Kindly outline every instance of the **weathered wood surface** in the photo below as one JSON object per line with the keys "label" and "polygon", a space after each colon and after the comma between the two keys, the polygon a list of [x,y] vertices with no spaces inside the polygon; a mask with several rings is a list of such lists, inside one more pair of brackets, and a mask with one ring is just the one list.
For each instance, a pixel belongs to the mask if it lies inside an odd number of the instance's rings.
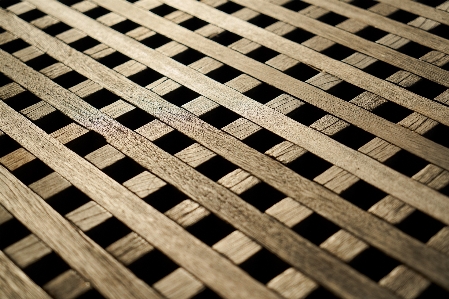
{"label": "weathered wood surface", "polygon": [[449,297],[449,146],[446,139],[449,132],[449,41],[445,32],[449,23],[449,1],[430,5],[424,1],[380,0],[372,3],[347,0],[141,0],[137,1],[113,0],[7,0],[0,5],[0,297],[10,298],[210,298],[426,298]]}

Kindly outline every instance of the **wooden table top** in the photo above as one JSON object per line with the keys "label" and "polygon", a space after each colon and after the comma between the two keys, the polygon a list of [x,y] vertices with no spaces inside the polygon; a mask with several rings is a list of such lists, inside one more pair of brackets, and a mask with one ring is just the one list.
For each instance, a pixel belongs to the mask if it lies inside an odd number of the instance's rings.
{"label": "wooden table top", "polygon": [[117,298],[169,298],[173,299],[230,298],[404,298],[449,298],[449,1],[439,0],[92,0],[0,0],[0,298],[54,298],[58,299]]}

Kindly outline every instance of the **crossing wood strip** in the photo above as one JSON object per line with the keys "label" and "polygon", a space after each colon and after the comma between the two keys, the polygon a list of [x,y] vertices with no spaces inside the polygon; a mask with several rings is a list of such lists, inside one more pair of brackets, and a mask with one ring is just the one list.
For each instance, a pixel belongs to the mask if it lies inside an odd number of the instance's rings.
{"label": "crossing wood strip", "polygon": [[[163,2],[188,12],[203,20],[214,24],[264,46],[334,75],[350,83],[379,95],[391,101],[415,111],[419,112],[440,122],[447,124],[447,107],[435,103],[393,84],[366,73],[359,69],[334,59],[328,57],[309,48],[286,39],[275,34],[214,9],[202,3],[194,1],[166,0]],[[301,86],[302,92],[307,88]],[[271,85],[278,86],[270,81]],[[295,84],[300,84],[298,79]],[[332,101],[337,102],[334,97]],[[318,93],[315,89],[313,93]],[[331,112],[327,108],[326,111]]]}
{"label": "crossing wood strip", "polygon": [[37,285],[0,250],[0,297],[5,298],[12,298],[35,299],[50,299],[51,297]]}
{"label": "crossing wood strip", "polygon": [[[126,53],[145,65],[154,66],[157,71],[165,72],[168,67],[173,67],[176,71],[170,69],[170,73],[174,73],[179,76],[178,81],[217,102],[262,126],[284,138],[297,144],[340,167],[348,171],[390,194],[397,197],[440,220],[447,223],[449,216],[444,210],[449,209],[447,200],[445,196],[416,182],[369,158],[356,152],[329,138],[294,121],[289,118],[234,91],[200,74],[189,68],[183,67],[179,72],[180,65],[135,41],[112,30],[56,2],[50,1],[39,5],[53,4],[61,10],[60,15],[64,15],[64,20],[88,31],[96,27],[102,28],[92,34],[98,34],[101,40],[107,40],[117,48],[121,48]],[[153,109],[154,105],[163,105],[153,95],[145,90],[145,96],[136,96],[134,88],[129,86],[130,82],[121,80],[127,87],[119,88],[116,74],[110,74],[115,77],[111,82],[107,81],[104,73],[95,79],[92,76],[102,69],[100,65],[93,69],[88,65],[80,67],[87,59],[83,56],[74,67],[80,72],[113,91],[129,101],[133,102],[137,99],[136,105],[159,118],[164,117],[161,108]],[[29,34],[31,27],[24,33],[24,38],[32,42],[36,42],[48,52],[68,63],[73,61],[73,54],[70,59],[65,58],[66,52],[58,51],[63,45],[50,37],[45,45],[38,41],[34,41],[34,37]],[[190,135],[186,130],[193,128],[182,126],[170,111],[164,121]],[[216,153],[223,152],[228,158],[230,152],[235,152],[237,146],[235,142],[228,150],[224,150],[224,146],[231,145],[220,142],[212,147]],[[250,154],[237,156],[231,159],[235,164],[249,166],[248,158],[253,156],[255,151],[253,149]],[[207,147],[210,142],[215,143],[215,139],[206,138],[197,132],[194,138],[202,137],[201,142]],[[144,106],[140,106],[147,96],[154,99]],[[190,116],[181,118],[182,124],[187,119],[196,120]],[[440,152],[435,152],[440,154],[443,162],[448,157]],[[133,90],[132,96],[124,92],[128,90]],[[423,201],[418,198],[431,198],[432,200]],[[357,160],[343,158],[357,156]],[[56,42],[58,46],[51,47],[48,45]],[[268,175],[272,180],[273,174],[268,170]],[[292,184],[284,192],[290,192]],[[333,148],[333,152],[329,152],[327,148]],[[169,110],[175,108],[171,104]],[[298,136],[308,136],[308,138],[302,138]],[[147,57],[151,52],[154,56]],[[260,172],[260,165],[256,165]],[[11,19],[21,22],[13,17]],[[103,67],[103,70],[111,71]],[[210,88],[212,83],[214,90]],[[142,47],[141,51],[135,52]],[[9,28],[7,21],[5,25]],[[17,26],[10,29],[15,30]]]}
{"label": "crossing wood strip", "polygon": [[[49,166],[53,168],[71,183],[136,232],[175,261],[193,273],[207,285],[223,296],[233,298],[246,298],[252,293],[261,298],[278,298],[275,294],[268,290],[210,248],[193,237],[182,228],[171,221],[125,188],[114,181],[91,164],[75,154],[15,112],[4,103],[0,102],[2,118],[0,124],[1,128],[36,155]],[[192,174],[192,169],[175,158],[152,145],[145,139],[114,121],[37,72],[38,77],[27,82],[41,90],[39,96],[48,100],[52,98],[56,106],[65,106],[64,112],[89,128],[93,127],[105,136],[112,144],[139,161],[153,170],[165,171],[167,161],[171,160],[176,170],[185,175],[190,174],[189,178],[178,178],[177,187],[194,198],[198,198],[197,194],[188,194],[199,187],[205,185],[204,178],[200,178],[198,173]],[[255,209],[236,204],[240,209],[235,208],[234,212],[243,213],[247,216],[256,213]],[[218,196],[228,195],[222,202],[230,201],[230,197],[237,197],[222,187],[221,191],[217,192]],[[202,203],[210,202],[212,198],[206,189],[202,195]],[[20,138],[23,128],[32,128],[32,131],[27,131],[27,138]],[[292,232],[293,237],[290,246],[298,242],[299,237]],[[266,217],[263,221],[266,226],[270,226],[270,218]],[[327,260],[328,256],[316,249],[316,254],[323,256]],[[92,113],[92,118],[86,119],[85,113]],[[64,161],[72,161],[69,166]],[[171,176],[180,176],[177,172]],[[255,231],[264,231],[256,227]],[[53,89],[52,95],[47,94]],[[42,146],[48,150],[42,151]],[[339,264],[334,259],[333,264]],[[286,229],[279,225],[281,230]],[[46,82],[43,86],[42,79]],[[191,182],[188,186],[185,182]],[[244,215],[239,219],[245,219]],[[285,232],[279,234],[285,236]],[[182,252],[177,249],[183,248]]]}
{"label": "crossing wood strip", "polygon": [[[184,164],[112,120],[42,75],[19,63],[8,55],[16,65],[11,65],[9,75],[21,68],[29,69],[28,77],[34,75],[32,80],[14,77],[20,82],[43,98],[51,102],[65,113],[79,121],[89,128],[93,127],[116,147],[129,155],[161,177],[165,178],[186,194],[221,216],[290,263],[340,295],[349,298],[360,295],[375,294],[380,297],[391,298],[395,297],[349,267],[322,251],[269,216],[261,213],[240,199],[233,193],[204,177]],[[261,298],[276,298],[277,296],[272,293],[238,269],[232,267],[227,260],[214,257],[211,262],[206,255],[211,249],[190,236],[182,228],[171,222],[161,226],[167,219],[117,184],[98,170],[29,123],[21,125],[25,120],[5,104],[0,103],[0,107],[5,111],[4,124],[0,123],[0,127],[10,135],[17,138],[18,128],[31,127],[37,129],[27,134],[28,138],[18,140],[47,164],[57,169],[60,174],[89,196],[94,198],[106,209],[157,247],[161,247],[173,259],[192,272],[204,282],[225,296],[230,293],[231,298],[253,294]],[[332,272],[327,273],[314,269],[321,263],[330,264]],[[72,161],[71,167],[77,167],[77,172],[60,166],[67,160]],[[57,147],[52,151],[40,152],[41,142],[45,143],[45,147]],[[166,162],[171,160],[174,169],[168,175]],[[188,249],[194,251],[189,259],[185,259]],[[142,229],[142,223],[151,223],[146,231]],[[96,117],[84,118],[87,112],[93,113]],[[170,225],[171,232],[162,229]],[[178,238],[171,238],[174,230]],[[58,90],[50,96],[49,92],[54,89]],[[341,274],[335,276],[333,268]],[[47,87],[43,93],[41,85]],[[155,237],[155,230],[161,233]],[[105,199],[97,198],[103,194]],[[116,203],[110,201],[117,197]],[[183,252],[176,250],[184,247]],[[208,190],[214,190],[213,196]],[[184,240],[179,239],[184,233]],[[203,189],[197,186],[208,186]],[[205,249],[199,252],[198,247]],[[212,278],[216,284],[210,283]],[[192,248],[196,242],[197,248]],[[129,202],[122,199],[128,198]]]}
{"label": "crossing wood strip", "polygon": [[367,10],[365,10],[338,0],[304,0],[304,2],[322,7],[351,19],[354,19],[366,24],[370,25],[385,31],[395,34],[444,53],[449,54],[449,41],[436,35],[418,29],[388,18]]}
{"label": "crossing wood strip", "polygon": [[420,76],[441,84],[447,86],[449,79],[449,72],[438,67],[399,52],[392,49],[367,40],[333,26],[302,15],[288,9],[273,4],[267,1],[243,0],[235,0],[235,2],[248,7],[254,10],[306,30],[315,34],[321,36],[348,47],[366,54],[402,69],[407,70]]}
{"label": "crossing wood strip", "polygon": [[[248,147],[243,147],[244,151],[238,157],[244,157],[249,158],[249,161],[266,161],[262,163],[251,163],[256,172],[267,178],[267,181],[285,192],[286,194],[303,201],[314,209],[318,210],[323,216],[331,219],[362,238],[367,238],[376,246],[408,264],[414,264],[415,259],[427,259],[426,256],[435,254],[435,252],[429,252],[419,243],[383,222],[361,211],[345,201],[338,198],[335,194],[313,184],[311,185],[296,174],[270,159],[260,154],[253,158],[256,152]],[[59,102],[56,102],[46,94],[42,94],[40,90],[34,84],[27,81],[21,81],[26,78],[15,76],[16,72],[14,70],[23,68],[24,66],[17,63],[10,67],[8,74],[23,84],[43,98],[60,108]],[[430,276],[434,276],[439,281],[442,277],[434,275],[441,272],[433,267],[442,267],[442,263],[431,265],[434,258],[430,258],[429,263],[416,265],[420,270]],[[274,244],[270,243],[271,239],[266,240],[266,234],[259,237],[253,237],[260,242],[265,241],[264,245],[281,256],[286,253],[279,250],[285,245]],[[288,246],[287,254],[292,254],[286,258],[294,265],[301,269],[301,263],[297,261],[298,255],[292,253],[292,245]],[[234,152],[238,148],[242,148],[242,144],[234,142],[228,150],[225,148],[226,143],[220,143],[219,149],[229,152]],[[197,178],[184,178],[181,183],[174,184],[183,191],[185,187],[185,181],[190,181],[194,182]],[[205,206],[212,210],[216,208],[210,206],[211,202],[209,196],[206,201],[199,201]],[[144,93],[140,98],[151,98],[152,94],[148,90],[141,88]],[[43,79],[39,76],[44,81],[43,86],[55,86],[55,84],[47,79]],[[280,181],[278,175],[269,175],[273,171],[276,173],[285,173],[285,175]],[[142,164],[141,155],[128,154],[136,159]],[[117,138],[109,127],[105,130],[113,136],[112,141]],[[73,103],[75,100],[72,94],[66,94],[64,98],[72,98]],[[195,200],[202,200],[195,194],[189,194]],[[329,199],[334,202],[339,202],[334,205],[329,205]],[[328,283],[328,277],[314,278],[318,280],[322,278]],[[321,193],[321,195],[310,193],[309,190]],[[63,110],[63,112],[71,114],[72,110]],[[80,122],[86,122],[85,118],[78,118]],[[385,242],[387,236],[391,238],[390,242]],[[375,223],[374,225],[366,226],[368,222]],[[257,229],[249,231],[251,236]],[[26,67],[31,74],[37,74]],[[84,107],[85,104],[79,102],[79,106]],[[170,118],[173,119],[174,114],[170,112]],[[379,235],[385,235],[385,237],[379,239]],[[144,139],[138,143],[145,144]],[[248,165],[246,159],[243,165]],[[195,184],[195,191],[197,186],[202,184]],[[299,237],[294,234],[293,239]],[[284,239],[281,244],[286,244]],[[114,81],[115,85],[120,81]],[[129,90],[129,88],[125,88],[121,90]],[[159,107],[156,111],[162,111]],[[85,124],[88,128],[91,124]],[[388,231],[388,233],[382,233],[382,231]],[[264,170],[265,164],[268,168]],[[71,53],[75,56],[75,51]],[[78,107],[75,111],[79,112]],[[102,76],[104,81],[106,77]],[[95,127],[98,129],[98,123]],[[229,221],[234,224],[235,221]],[[313,272],[315,276],[318,273]],[[14,58],[11,63],[15,62]],[[185,193],[188,194],[188,189]],[[62,44],[60,47],[64,48]],[[182,117],[183,120],[187,118]],[[263,166],[261,169],[259,165]],[[427,269],[429,267],[433,269]]]}
{"label": "crossing wood strip", "polygon": [[431,19],[443,24],[449,25],[449,14],[446,12],[436,8],[417,2],[412,1],[390,0],[379,0],[379,2],[386,3],[395,7],[409,12],[417,15]]}
{"label": "crossing wood strip", "polygon": [[[160,18],[148,12],[144,12],[130,4],[123,1],[95,0],[99,3],[108,8],[123,14],[136,22],[150,27],[161,33],[184,43],[195,49],[222,61],[253,76],[279,88],[327,111],[360,127],[393,143],[402,142],[406,140],[425,139],[420,137],[415,136],[407,138],[399,138],[405,134],[410,134],[409,130],[401,130],[396,137],[390,136],[390,133],[395,132],[398,128],[393,128],[390,123],[381,118],[369,113],[365,110],[361,109],[317,89],[311,89],[310,86],[274,70],[246,57],[232,51],[224,47],[205,39],[202,39],[189,31],[167,22]],[[426,159],[421,153],[417,153],[418,147],[410,147],[402,143],[400,146]],[[443,111],[444,117],[443,124],[448,119],[449,111]],[[443,109],[448,110],[444,106],[440,105]],[[443,151],[444,147],[438,146]],[[378,123],[374,126],[370,123]],[[447,161],[446,157],[441,160]],[[411,93],[412,97],[417,97]],[[423,142],[428,144],[428,140]],[[443,156],[447,157],[447,153]]]}
{"label": "crossing wood strip", "polygon": [[[108,298],[150,298],[159,298],[157,294],[102,249],[85,235],[76,229],[46,203],[4,168],[0,165],[0,183],[1,189],[0,198],[1,204],[38,237],[58,254],[74,269],[89,280],[102,294]],[[5,118],[10,119],[5,114],[5,104],[1,103],[1,112],[2,118],[1,127],[10,133],[4,122]],[[16,120],[14,124],[20,126],[21,122]]]}

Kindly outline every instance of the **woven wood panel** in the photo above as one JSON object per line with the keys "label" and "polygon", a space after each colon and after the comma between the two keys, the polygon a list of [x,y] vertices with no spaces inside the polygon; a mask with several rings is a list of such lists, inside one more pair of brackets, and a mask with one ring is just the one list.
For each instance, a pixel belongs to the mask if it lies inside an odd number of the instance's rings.
{"label": "woven wood panel", "polygon": [[202,298],[449,298],[449,1],[439,0],[128,0],[0,0],[0,298],[170,298],[175,299]]}

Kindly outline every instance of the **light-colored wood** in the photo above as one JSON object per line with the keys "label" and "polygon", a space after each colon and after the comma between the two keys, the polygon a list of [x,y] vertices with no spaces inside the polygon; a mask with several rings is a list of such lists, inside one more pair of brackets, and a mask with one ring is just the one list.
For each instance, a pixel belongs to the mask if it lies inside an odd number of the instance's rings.
{"label": "light-colored wood", "polygon": [[22,272],[20,268],[15,265],[1,250],[0,253],[0,264],[2,265],[0,268],[0,296],[6,298],[41,299],[47,299],[52,298],[46,293],[38,286],[27,276]]}
{"label": "light-colored wood", "polygon": [[0,166],[2,192],[0,196],[1,203],[19,220],[27,226],[31,231],[64,259],[71,266],[90,281],[104,295],[109,298],[123,298],[123,296],[130,298],[158,298],[158,295],[113,258],[108,255],[85,235],[71,225],[34,193],[4,169]]}
{"label": "light-colored wood", "polygon": [[73,299],[91,289],[91,285],[87,282],[82,279],[76,272],[72,270],[68,270],[44,285],[43,288],[56,299]]}
{"label": "light-colored wood", "polygon": [[187,299],[192,297],[202,290],[205,287],[200,282],[189,273],[182,269],[183,268],[179,268],[170,274],[154,284],[155,289],[168,298],[175,299]]}
{"label": "light-colored wood", "polygon": [[174,207],[169,210],[165,213],[168,217],[184,227],[190,226],[197,222],[206,216],[210,214],[210,212],[201,206],[197,203],[188,199],[183,201]]}
{"label": "light-colored wood", "polygon": [[35,159],[35,156],[30,153],[26,150],[22,148],[20,148],[16,150],[7,155],[0,158],[0,163],[10,170],[11,171],[12,171],[18,168]]}
{"label": "light-colored wood", "polygon": [[[171,158],[176,169],[185,175],[189,175],[188,179],[180,179],[178,174],[172,175],[166,173],[164,164],[170,156],[137,136],[126,138],[124,134],[132,133],[103,114],[102,118],[104,127],[100,127],[101,122],[90,123],[89,119],[79,119],[79,109],[74,110],[70,108],[75,102],[86,111],[98,112],[75,96],[37,73],[28,69],[35,77],[34,84],[42,79],[48,88],[55,89],[65,96],[53,98],[48,95],[49,89],[41,93],[30,85],[25,85],[73,117],[86,122],[85,126],[95,128],[116,146],[135,158],[141,163],[150,167],[155,173],[166,179],[189,196],[226,219],[242,231],[247,233],[287,261],[337,292],[348,297],[353,293],[378,293],[382,297],[391,297],[391,295],[347,266],[323,252],[267,215],[265,216],[224,188],[206,179],[182,164]],[[77,160],[73,154],[51,139],[42,139],[42,134],[29,132],[25,139],[20,139],[32,153],[35,149],[36,140],[45,141],[47,146],[59,147],[56,155],[47,156],[49,152],[39,152],[40,158],[51,166],[57,167],[58,171],[78,188],[98,201],[110,212],[130,226],[139,234],[151,240],[151,243],[168,253],[170,257],[192,272],[206,284],[218,292],[225,295],[232,291],[233,297],[243,294],[261,294],[257,297],[270,297],[275,296],[238,269],[234,268],[224,260],[218,259],[210,252],[215,261],[205,263],[209,248],[188,235],[184,237],[190,244],[182,253],[176,250],[182,245],[173,246],[167,245],[178,240],[183,231],[179,226],[172,226],[178,236],[175,240],[170,238],[170,234],[164,231],[155,238],[155,230],[142,228],[143,223],[149,226],[157,224],[160,230],[160,223],[166,219],[140,200],[130,194],[126,195],[133,203],[132,214],[124,215],[132,206],[116,193],[126,191],[119,186],[111,188],[117,184],[101,173],[90,167],[85,171],[71,172],[56,162],[63,159],[62,153],[71,157],[72,164],[82,169],[89,166],[87,162]],[[328,269],[343,268],[338,276],[313,270],[322,261],[333,266]],[[212,200],[210,192],[196,186],[214,184],[216,192],[216,199]],[[19,124],[23,121],[15,118],[13,111],[4,121],[7,126],[9,117],[14,119],[13,123]],[[2,129],[13,135],[15,127],[4,128],[2,123]],[[267,235],[265,230],[259,226],[270,227],[270,232],[280,231]],[[246,221],[247,217],[260,219],[258,223]],[[162,218],[157,221],[148,221],[151,214],[155,217]],[[185,259],[188,250],[194,250],[189,259]],[[203,253],[197,254],[197,247],[204,247]],[[211,265],[221,270],[219,272],[211,271]],[[101,187],[105,189],[100,194],[94,191]],[[109,181],[95,183],[94,178]],[[110,203],[114,198],[120,198],[120,202]],[[434,266],[441,267],[441,262]],[[109,191],[115,193],[108,196]],[[9,111],[6,106],[3,111]],[[65,102],[71,104],[66,107]],[[157,163],[164,163],[159,167]],[[196,248],[191,246],[196,243]],[[76,180],[72,179],[75,174]],[[318,257],[319,261],[314,262]]]}
{"label": "light-colored wood", "polygon": [[275,290],[288,299],[299,299],[304,298],[317,287],[316,283],[292,268],[289,268],[282,273],[271,280],[267,285],[271,288]]}
{"label": "light-colored wood", "polygon": [[[174,260],[192,272],[207,285],[223,296],[247,298],[248,294],[256,294],[261,298],[277,298],[275,294],[270,292],[260,284],[182,229],[125,188],[114,181],[92,165],[64,147],[58,142],[21,117],[4,103],[0,102],[1,113],[6,116],[1,118],[0,127],[16,138],[33,152],[38,153],[40,158],[56,170],[84,193],[97,201],[109,212],[123,221],[137,233],[165,252]],[[139,151],[139,163],[163,163],[168,159],[186,174],[192,172],[185,164],[150,144],[143,138],[134,133],[131,138],[125,136],[132,132],[85,103],[74,95],[40,75],[38,77],[50,84],[51,88],[63,93],[63,96],[50,97],[47,90],[41,96],[48,100],[67,101],[68,107],[73,107],[73,101],[77,101],[80,105],[102,117],[103,122],[86,123],[86,127],[94,127],[102,133],[111,135],[105,137],[115,145],[133,156],[137,156],[135,150]],[[199,185],[203,185],[206,180],[195,175],[187,186],[185,180],[176,184],[197,199],[199,194],[191,192]],[[209,193],[205,193],[200,198],[203,204],[211,205]],[[79,118],[80,109],[65,111],[74,117]],[[53,150],[42,152],[38,144],[42,142]],[[20,128],[33,128],[33,131],[28,131],[26,136],[22,135]],[[142,291],[146,289],[133,282],[133,286]],[[235,196],[228,193],[227,198],[221,200],[224,202]],[[217,196],[222,196],[227,190],[223,189]],[[125,275],[116,270],[112,270],[117,275]],[[161,172],[161,168],[157,167],[155,172]],[[251,209],[249,205],[241,212]],[[183,252],[177,251],[180,247],[184,248]],[[72,161],[70,165],[64,162],[68,160]],[[235,212],[241,213],[239,209],[234,208]],[[120,292],[115,291],[115,296],[119,296]],[[300,237],[293,235],[293,240]],[[162,171],[163,177],[168,175]],[[190,184],[192,189],[186,189]],[[131,149],[129,141],[133,144]],[[133,291],[128,288],[126,292]],[[258,213],[253,209],[253,213]]]}
{"label": "light-colored wood", "polygon": [[239,231],[235,231],[230,234],[212,246],[216,250],[223,254],[232,260],[235,264],[240,264],[246,260],[261,249],[261,246],[254,242]]}
{"label": "light-colored wood", "polygon": [[167,184],[164,181],[152,174],[146,171],[145,171],[140,174],[134,177],[123,183],[123,185],[140,197],[143,198],[156,191]]}
{"label": "light-colored wood", "polygon": [[398,266],[385,277],[379,281],[379,284],[393,291],[402,297],[407,299],[411,299],[415,298],[426,288],[430,285],[429,281],[415,272],[411,270],[404,266]]}
{"label": "light-colored wood", "polygon": [[135,233],[133,232],[115,242],[107,247],[106,250],[109,252],[121,262],[126,265],[130,264],[155,248],[149,244],[149,243]]}
{"label": "light-colored wood", "polygon": [[108,144],[92,152],[85,156],[86,160],[87,160],[96,166],[101,169],[111,165],[118,161],[118,160],[122,159],[126,156],[125,155],[113,147]]}
{"label": "light-colored wood", "polygon": [[[369,114],[367,115],[364,109],[357,110],[357,113],[353,113],[354,109],[354,106],[350,107],[344,107],[348,104],[343,101],[337,101],[335,97],[331,97],[334,99],[331,101],[322,101],[326,103],[326,107],[321,106],[319,107],[338,116],[345,120],[347,120],[351,123],[355,124],[370,132],[382,137],[395,143],[401,142],[400,146],[412,152],[417,155],[426,159],[434,159],[436,156],[433,155],[424,157],[423,152],[418,152],[417,149],[423,147],[409,146],[403,142],[406,140],[415,140],[417,136],[410,136],[410,138],[402,138],[396,137],[392,138],[391,132],[396,132],[397,128],[393,128],[389,122],[388,125],[385,123],[381,124],[388,126],[381,129],[380,123],[386,121],[382,119]],[[299,94],[298,89],[292,87],[302,83],[299,81],[294,79],[295,83],[292,82],[288,87],[284,85],[282,86],[277,86],[284,90],[288,91],[290,93],[294,94],[298,93],[298,96],[306,101],[310,101],[305,95],[304,90],[310,87],[310,85],[304,86],[300,86],[303,88]],[[147,24],[143,19],[149,19],[151,16],[156,17],[148,13],[137,10],[132,10],[133,6],[125,6],[134,14],[127,14],[127,16],[131,18],[135,21],[143,24],[143,23]],[[188,41],[185,37],[188,33],[188,31],[180,33],[177,32],[183,30],[179,28],[175,31],[175,28],[169,28],[172,30],[167,30],[168,24],[163,27],[163,26],[158,27],[157,30],[163,30],[164,34],[170,34],[170,36],[174,36],[176,34],[176,40],[182,40],[188,43]],[[215,44],[208,44],[206,41],[202,41],[201,48],[199,48],[199,39],[197,37],[196,40],[198,40],[195,44],[190,44],[192,39],[190,37],[190,41],[189,45],[200,50],[204,52],[210,47],[214,45],[214,51],[210,53],[213,58],[216,53],[220,47]],[[383,82],[382,83],[378,82],[379,84],[375,86],[380,89],[381,85],[383,90],[382,95],[391,100],[396,102],[400,98],[405,94],[409,93],[404,90],[395,94],[391,99],[390,96],[384,93],[385,89],[385,81],[380,80]],[[283,74],[279,73],[273,74],[272,71],[274,69],[268,68],[270,69],[263,69],[263,73],[268,77],[270,77],[270,83],[274,83],[272,81],[273,78],[281,78]],[[247,61],[244,59],[247,57],[239,57],[239,59],[234,59],[230,60],[229,64],[236,67],[236,62],[244,61],[245,66],[255,62],[251,60]],[[112,3],[110,6],[108,2],[102,0],[102,4],[111,9],[120,10],[116,6],[122,7],[126,3],[122,2],[120,5]],[[412,109],[417,108],[409,106],[411,97],[417,99],[415,94],[410,93],[407,98],[404,103],[400,103]],[[231,29],[231,31],[236,30],[241,34],[245,35],[248,32],[239,32],[240,29],[234,28],[237,26],[230,25],[228,21],[228,23],[222,23],[227,29]],[[441,118],[437,117],[432,113],[434,119],[437,119],[445,124],[447,119],[447,114],[448,113],[444,112],[445,116]],[[276,82],[278,84],[282,84],[283,82],[287,82],[293,78],[286,76],[283,79]],[[216,12],[207,10],[208,12],[213,13],[216,18],[211,22],[216,22],[217,19],[224,18],[226,17],[222,16],[219,18],[216,16]],[[157,65],[153,59],[152,62],[147,64],[153,68]],[[319,100],[314,95],[312,104],[318,105],[317,101]],[[406,131],[401,131],[400,135],[404,137],[404,134],[410,135],[410,132],[405,130]],[[348,117],[354,118],[355,115],[360,116],[358,115],[363,115],[363,117],[357,117],[356,124],[354,119],[348,119]],[[325,93],[321,96],[325,99],[329,98],[329,94]],[[339,71],[347,65],[343,64],[337,68]],[[154,23],[148,23],[148,26],[155,29]],[[263,39],[272,46],[273,44],[272,40],[267,40]],[[203,89],[197,91],[204,95],[206,91]],[[363,80],[363,82],[373,82],[378,79],[374,80],[368,79],[370,80]],[[210,20],[204,14],[198,15],[196,15]],[[277,47],[281,44],[286,43],[285,42],[280,42],[273,46]],[[315,51],[312,53],[307,52],[308,54],[304,56],[311,55],[316,55]],[[366,75],[362,74],[358,75],[357,80]],[[440,161],[447,161],[446,157],[441,157]],[[310,64],[313,64],[314,60],[315,62],[317,61],[314,57],[313,61],[311,58]],[[368,125],[373,122],[378,124],[375,126]],[[208,96],[208,97],[217,101],[216,97]],[[429,141],[420,140],[419,143],[423,142],[428,143]],[[188,84],[193,84],[192,80],[188,80]],[[316,95],[316,90],[310,92],[315,95]],[[248,27],[244,24],[238,24],[244,27]],[[297,51],[295,52],[289,54],[297,55]],[[430,103],[425,104],[426,107],[429,107],[428,104],[434,105]],[[445,150],[442,147],[437,145],[441,150]],[[250,30],[257,31],[255,27]],[[181,7],[188,9],[190,7],[184,7],[185,5]],[[259,63],[259,69],[262,69],[262,67]],[[440,113],[443,111],[436,109],[439,111],[436,113]],[[369,121],[361,121],[362,119],[365,120],[369,119]],[[330,65],[330,62],[327,62],[326,65]],[[203,7],[205,11],[208,7]],[[327,59],[327,58],[319,56],[323,59]],[[249,70],[246,66],[244,70]],[[224,95],[228,91],[223,91]],[[179,2],[175,5],[181,5]],[[207,47],[202,45],[204,43],[205,46],[207,43]],[[340,108],[336,108],[341,104]],[[144,16],[139,16],[144,13]],[[159,57],[158,60],[163,59]],[[255,67],[250,69],[257,69]],[[178,78],[176,81],[180,82]],[[192,4],[192,6],[198,4]],[[233,28],[227,28],[231,26]],[[165,70],[166,66],[163,67]],[[129,52],[124,49],[124,51]],[[351,75],[353,72],[351,70]],[[427,112],[422,112],[425,114]],[[434,163],[436,161],[431,161]],[[128,54],[131,55],[132,53]]]}
{"label": "light-colored wood", "polygon": [[19,267],[24,268],[38,260],[53,251],[34,235],[31,234],[19,241],[7,247],[4,251]]}
{"label": "light-colored wood", "polygon": [[103,222],[112,217],[110,213],[96,203],[91,201],[65,215],[66,218],[71,221],[83,231],[87,231]]}
{"label": "light-colored wood", "polygon": [[30,190],[31,189],[41,197],[45,200],[71,186],[71,184],[55,171],[47,176],[29,185]]}
{"label": "light-colored wood", "polygon": [[[325,205],[321,205],[316,201],[317,197],[312,200],[300,195],[303,191],[301,192],[304,181],[300,183],[298,182],[299,176],[291,180],[284,180],[288,177],[284,177],[283,181],[275,183],[278,187],[284,185],[289,187],[285,188],[281,188],[291,195],[291,197],[300,199],[307,205],[311,205],[315,209],[319,209],[326,217],[330,217],[335,221],[354,233],[361,236],[365,239],[369,239],[369,242],[373,242],[382,249],[386,250],[400,260],[409,260],[408,263],[413,264],[412,260],[421,259],[424,257],[412,257],[408,254],[415,255],[419,250],[413,250],[408,253],[404,252],[413,247],[421,245],[397,231],[391,230],[391,227],[382,222],[377,222],[376,227],[382,230],[387,229],[390,233],[382,235],[384,236],[381,242],[377,237],[383,233],[376,233],[372,226],[368,228],[358,224],[378,221],[374,218],[370,218],[370,220],[364,221],[356,220],[352,218],[356,213],[358,217],[366,217],[366,215],[355,212],[354,208],[349,205],[345,206],[344,201],[339,201],[339,205],[343,205],[345,207],[335,205],[327,211],[324,209]],[[424,271],[430,276],[435,276],[435,273],[439,273],[442,271],[437,271],[425,269],[423,264],[419,265],[413,265],[413,267],[419,267],[424,268],[419,271]],[[323,190],[320,191],[328,197],[336,200],[335,196],[330,194]],[[269,165],[272,170],[279,166],[267,161],[267,165]],[[385,235],[391,238],[392,242],[385,242]],[[260,168],[261,163],[257,165],[259,175],[263,174]],[[300,189],[292,190],[292,186],[297,186],[302,188]],[[251,157],[254,153],[242,155],[246,157]],[[274,180],[273,176],[269,175],[269,181]],[[440,280],[442,277],[435,277],[436,280]],[[405,242],[408,244],[404,246],[401,242]],[[272,250],[278,250],[275,245]],[[362,229],[364,233],[360,233],[359,229]],[[441,263],[434,266],[441,267]],[[354,228],[354,224],[357,224],[357,229]],[[236,146],[233,146],[233,151],[235,151]],[[172,118],[174,114],[170,114],[170,118]],[[285,168],[282,172],[288,172]],[[429,267],[428,262],[424,266]],[[329,203],[328,198],[325,202]],[[289,249],[289,253],[291,254],[291,249]],[[260,156],[261,160],[264,156]],[[394,231],[395,237],[393,236],[393,232]],[[244,164],[248,165],[245,161]],[[64,45],[58,45],[62,47]],[[412,246],[411,243],[415,244]]]}

